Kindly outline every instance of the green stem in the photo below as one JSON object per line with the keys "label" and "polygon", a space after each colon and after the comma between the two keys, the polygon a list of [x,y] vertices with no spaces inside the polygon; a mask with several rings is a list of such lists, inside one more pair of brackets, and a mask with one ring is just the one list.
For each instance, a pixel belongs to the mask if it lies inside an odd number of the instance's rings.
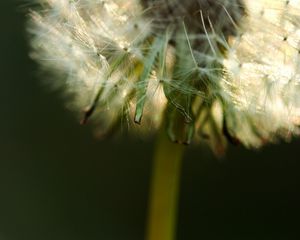
{"label": "green stem", "polygon": [[178,144],[174,144],[169,140],[164,131],[161,131],[156,147],[154,158],[153,174],[152,178],[149,201],[149,212],[146,240],[175,240],[176,221],[178,197],[181,162],[185,146]]}

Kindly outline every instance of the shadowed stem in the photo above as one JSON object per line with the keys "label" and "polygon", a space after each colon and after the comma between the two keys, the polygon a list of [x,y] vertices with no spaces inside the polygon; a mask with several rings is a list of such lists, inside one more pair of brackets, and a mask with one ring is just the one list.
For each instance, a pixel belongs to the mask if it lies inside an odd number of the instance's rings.
{"label": "shadowed stem", "polygon": [[176,232],[176,222],[178,197],[180,178],[181,163],[185,146],[173,143],[169,140],[165,131],[161,130],[156,147],[154,158],[152,178],[149,200],[148,224],[145,240],[174,240]]}

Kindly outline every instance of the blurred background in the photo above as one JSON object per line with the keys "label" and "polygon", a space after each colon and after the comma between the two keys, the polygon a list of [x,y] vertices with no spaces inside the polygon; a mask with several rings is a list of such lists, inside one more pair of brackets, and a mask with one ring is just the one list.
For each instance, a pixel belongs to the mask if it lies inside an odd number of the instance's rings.
{"label": "blurred background", "polygon": [[[24,26],[26,18],[24,10],[16,0],[0,0],[0,7],[0,128],[0,240],[100,240],[142,240],[144,235],[149,183],[151,172],[151,161],[154,139],[145,140],[132,137],[115,140],[100,141],[94,138],[89,127],[80,126],[75,117],[64,108],[64,104],[59,95],[45,88],[36,74],[37,65],[28,58],[28,49]],[[249,151],[239,147],[230,147],[225,159],[217,160],[206,148],[195,146],[188,147],[183,165],[182,172],[178,228],[178,240],[211,239],[225,240],[272,239],[280,240],[300,239],[299,227],[300,221],[300,188],[300,140],[295,140],[290,143],[268,146],[259,151]]]}

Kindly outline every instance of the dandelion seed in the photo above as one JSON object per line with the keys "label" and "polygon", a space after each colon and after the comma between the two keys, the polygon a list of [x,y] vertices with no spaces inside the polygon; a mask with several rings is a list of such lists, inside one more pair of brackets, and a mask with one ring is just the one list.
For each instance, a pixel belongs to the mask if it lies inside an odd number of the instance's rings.
{"label": "dandelion seed", "polygon": [[169,136],[173,141],[187,144],[196,139],[207,139],[216,152],[223,152],[227,141],[243,144],[248,147],[259,147],[264,144],[282,138],[288,140],[293,134],[299,134],[300,112],[300,77],[299,72],[300,60],[300,0],[268,0],[187,0],[183,1],[145,0],[82,0],[78,1],[64,0],[39,0],[40,8],[31,10],[29,28],[31,36],[32,49],[31,56],[38,61],[45,70],[51,70],[55,77],[53,85],[65,89],[66,93],[71,96],[70,106],[77,111],[84,111],[83,124],[90,119],[99,125],[104,132],[108,132],[123,119],[128,119],[130,126],[135,126],[135,122],[147,127],[141,129],[151,132],[164,122]]}

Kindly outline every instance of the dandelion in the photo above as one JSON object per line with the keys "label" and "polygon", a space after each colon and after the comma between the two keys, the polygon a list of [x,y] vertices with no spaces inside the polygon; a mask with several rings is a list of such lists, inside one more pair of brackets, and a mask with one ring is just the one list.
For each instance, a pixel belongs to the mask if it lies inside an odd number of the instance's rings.
{"label": "dandelion", "polygon": [[[93,122],[104,135],[120,128],[125,120],[129,127],[140,132],[151,133],[161,127],[171,141],[184,144],[204,140],[208,142],[216,154],[222,154],[226,148],[227,142],[238,143],[250,148],[257,148],[269,142],[275,142],[279,139],[289,140],[294,135],[299,134],[300,112],[300,60],[300,0],[196,0],[106,0],[37,0],[37,5],[30,13],[29,29],[32,47],[31,56],[39,62],[43,69],[52,75],[53,86],[64,89],[69,97],[69,107],[78,112],[83,112],[82,123]],[[154,175],[148,239],[173,239],[174,217],[177,189],[172,178],[178,179],[179,162],[183,147],[162,140],[156,154],[156,171]],[[167,170],[173,169],[173,174],[166,178],[162,177]],[[170,192],[160,200],[157,194],[165,191]],[[168,190],[168,183],[175,187]],[[160,214],[161,208],[167,209]],[[172,152],[168,153],[168,145]]]}

